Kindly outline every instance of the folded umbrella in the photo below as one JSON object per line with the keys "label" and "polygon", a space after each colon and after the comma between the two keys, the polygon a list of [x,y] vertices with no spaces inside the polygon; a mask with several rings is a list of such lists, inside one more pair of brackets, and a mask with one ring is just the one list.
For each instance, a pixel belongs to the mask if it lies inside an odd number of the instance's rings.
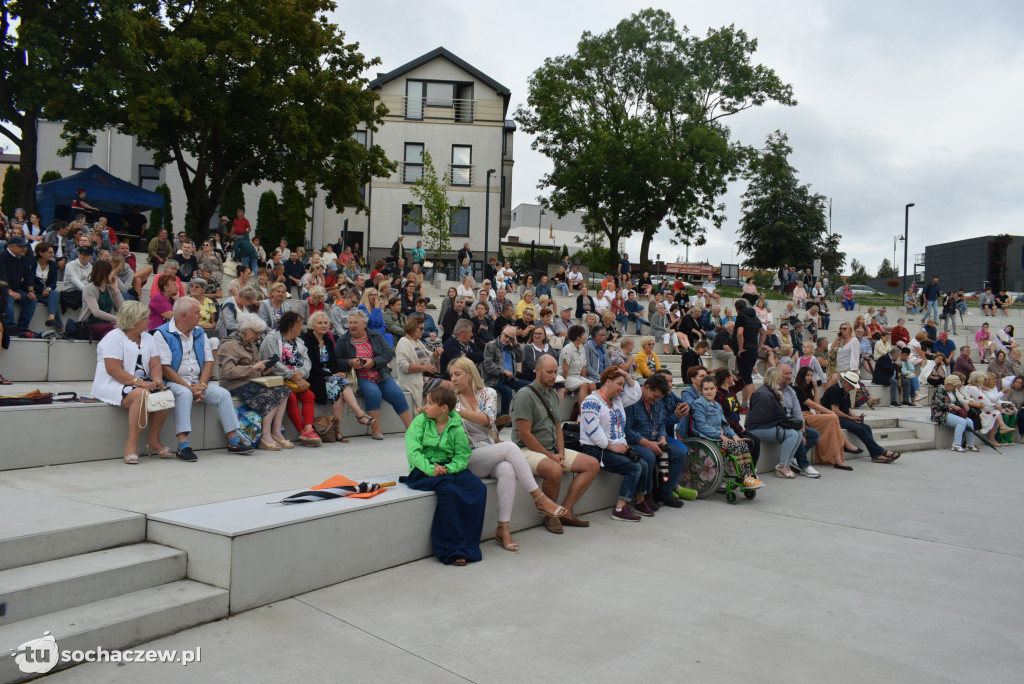
{"label": "folded umbrella", "polygon": [[355,482],[341,475],[337,475],[324,482],[314,486],[308,490],[291,495],[279,501],[266,502],[270,504],[282,503],[287,504],[315,502],[345,497],[362,498],[369,498],[384,492],[386,488],[396,485],[394,481],[385,483],[369,482]]}

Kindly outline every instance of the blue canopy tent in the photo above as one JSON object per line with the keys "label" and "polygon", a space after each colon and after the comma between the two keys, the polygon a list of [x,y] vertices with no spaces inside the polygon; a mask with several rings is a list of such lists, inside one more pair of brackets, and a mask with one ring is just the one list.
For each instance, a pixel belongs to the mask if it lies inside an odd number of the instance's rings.
{"label": "blue canopy tent", "polygon": [[80,188],[86,191],[85,201],[98,209],[117,230],[121,224],[121,216],[129,214],[136,205],[142,210],[164,207],[164,195],[149,191],[116,177],[94,164],[87,169],[73,175],[37,185],[36,190],[37,207],[43,217],[44,225],[55,219],[69,219],[72,212],[71,203]]}

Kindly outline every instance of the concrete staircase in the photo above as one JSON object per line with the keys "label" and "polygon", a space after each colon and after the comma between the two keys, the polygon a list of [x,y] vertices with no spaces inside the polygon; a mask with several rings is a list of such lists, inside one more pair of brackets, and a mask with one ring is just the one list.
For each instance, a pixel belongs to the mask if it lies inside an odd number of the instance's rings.
{"label": "concrete staircase", "polygon": [[[0,682],[17,682],[37,676],[22,672],[11,651],[47,632],[56,640],[58,650],[122,649],[227,616],[229,596],[225,590],[186,579],[187,556],[184,552],[145,541],[146,516],[67,501],[54,501],[55,513],[43,524],[15,517],[0,540],[0,664]],[[18,502],[33,508],[51,503],[45,500]],[[12,498],[47,499],[40,496],[15,494]],[[76,664],[60,662],[55,669]]]}

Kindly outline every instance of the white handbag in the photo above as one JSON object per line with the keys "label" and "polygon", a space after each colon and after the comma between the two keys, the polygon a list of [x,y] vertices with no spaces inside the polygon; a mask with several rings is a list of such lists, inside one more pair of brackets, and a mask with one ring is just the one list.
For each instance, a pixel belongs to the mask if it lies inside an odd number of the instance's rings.
{"label": "white handbag", "polygon": [[174,396],[170,389],[156,392],[147,392],[145,399],[147,412],[161,411],[173,408],[175,404]]}

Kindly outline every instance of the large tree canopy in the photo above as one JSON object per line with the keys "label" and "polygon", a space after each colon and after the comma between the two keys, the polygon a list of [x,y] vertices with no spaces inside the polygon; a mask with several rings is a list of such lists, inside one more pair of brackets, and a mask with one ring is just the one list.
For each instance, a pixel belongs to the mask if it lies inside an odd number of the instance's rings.
{"label": "large tree canopy", "polygon": [[575,210],[586,210],[585,229],[607,240],[616,254],[619,239],[642,233],[641,262],[647,261],[650,239],[667,222],[675,241],[698,245],[705,242],[705,224],[720,227],[725,218],[718,198],[743,165],[750,151],[732,140],[723,119],[770,100],[793,106],[792,87],[782,82],[771,69],[750,62],[758,42],[732,26],[709,31],[703,39],[689,35],[685,26],[680,32],[667,11],[648,9],[620,22],[616,28],[601,35],[584,32],[575,55],[550,58],[530,77],[528,108],[520,107],[515,116],[525,132],[536,135],[532,146],[553,161],[553,170],[541,179],[538,188],[552,188],[545,204],[559,215]]}
{"label": "large tree canopy", "polygon": [[[120,28],[120,40],[129,47],[118,66],[122,83],[111,95],[119,105],[117,128],[136,137],[140,145],[154,151],[156,165],[171,165],[183,182],[190,222],[204,233],[226,190],[233,185],[269,180],[325,189],[327,206],[351,205],[368,210],[357,189],[376,175],[389,175],[394,169],[379,146],[367,148],[351,137],[359,125],[375,131],[386,110],[361,74],[379,61],[366,59],[324,15],[335,8],[333,0],[140,0]],[[86,113],[68,123],[82,133],[97,124]]]}
{"label": "large tree canopy", "polygon": [[[748,175],[749,184],[742,203],[744,214],[740,222],[738,249],[749,257],[744,262],[753,268],[774,269],[784,264],[796,265],[799,269],[810,267],[815,258],[822,258],[824,272],[838,272],[846,256],[835,251],[841,236],[828,234],[825,212],[825,196],[810,192],[810,185],[799,185],[795,170],[789,162],[791,151],[786,134],[777,131],[768,136],[765,147],[750,163]],[[830,262],[825,263],[826,252]]]}

